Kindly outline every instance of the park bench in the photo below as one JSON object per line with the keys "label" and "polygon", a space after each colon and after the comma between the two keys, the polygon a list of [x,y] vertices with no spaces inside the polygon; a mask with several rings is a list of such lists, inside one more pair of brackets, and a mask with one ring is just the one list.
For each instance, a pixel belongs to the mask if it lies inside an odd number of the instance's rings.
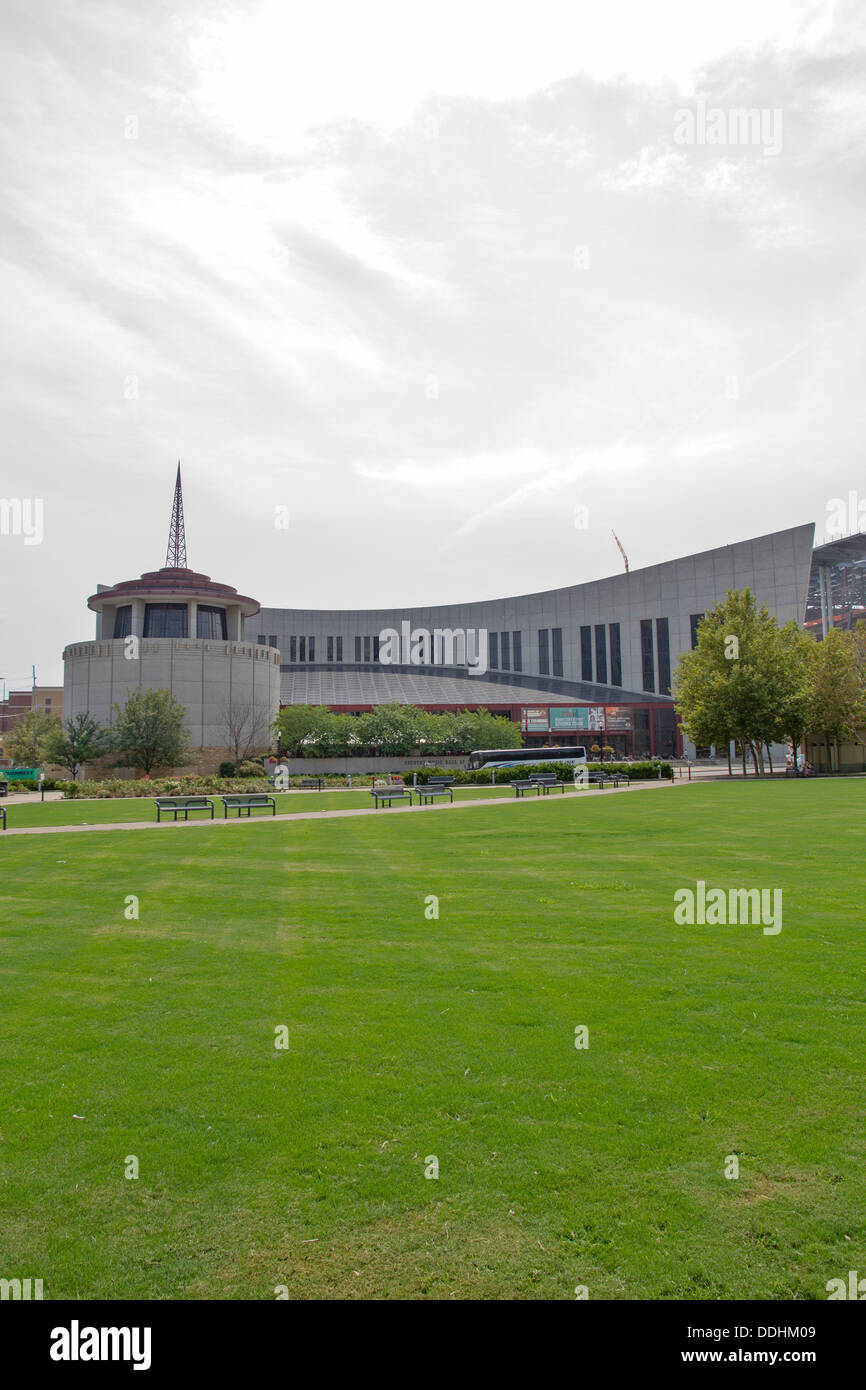
{"label": "park bench", "polygon": [[452,803],[454,799],[452,787],[443,783],[431,780],[425,785],[420,785],[414,788],[419,798],[419,804],[423,804],[425,801],[430,802],[437,797],[443,797],[447,796]]}
{"label": "park bench", "polygon": [[530,775],[528,780],[540,787],[546,796],[552,788],[558,788],[564,793],[566,784],[558,779],[555,773],[547,774],[542,774]]}
{"label": "park bench", "polygon": [[176,797],[157,797],[155,800],[157,812],[157,819],[159,823],[162,813],[172,814],[176,823],[179,814],[183,813],[184,819],[188,820],[189,812],[204,811],[209,811],[211,820],[214,818],[214,806],[211,798],[204,796],[178,796]]}
{"label": "park bench", "polygon": [[247,794],[228,794],[221,797],[224,808],[224,818],[228,818],[229,809],[236,809],[239,817],[244,810],[250,817],[252,809],[271,809],[274,816],[276,808],[274,798],[266,793],[251,793]]}
{"label": "park bench", "polygon": [[408,799],[411,806],[411,790],[403,785],[389,784],[371,787],[371,794],[375,800],[376,808],[386,801],[390,807],[392,801],[396,799]]}
{"label": "park bench", "polygon": [[0,797],[8,797],[8,780],[4,779],[0,781]]}
{"label": "park bench", "polygon": [[2,828],[5,832],[6,826],[6,807],[0,807],[0,818],[2,818]]}
{"label": "park bench", "polygon": [[320,791],[324,789],[324,777],[311,777],[302,779],[299,784],[300,789],[314,789]]}
{"label": "park bench", "polygon": [[536,795],[540,795],[541,789],[538,781],[527,779],[512,780],[510,784],[514,790],[517,798],[518,798],[530,791],[535,791]]}
{"label": "park bench", "polygon": [[426,786],[434,786],[449,787],[453,786],[455,780],[453,776],[435,776],[427,779]]}

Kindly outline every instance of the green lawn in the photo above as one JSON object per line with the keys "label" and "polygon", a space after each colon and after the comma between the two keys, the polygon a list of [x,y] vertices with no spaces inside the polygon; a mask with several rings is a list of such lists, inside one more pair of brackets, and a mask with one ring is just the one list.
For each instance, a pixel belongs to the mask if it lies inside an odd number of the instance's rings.
{"label": "green lawn", "polygon": [[[261,824],[234,835],[215,829],[2,838],[0,1275],[43,1278],[46,1298],[271,1298],[280,1284],[294,1297],[572,1298],[579,1284],[594,1298],[825,1298],[826,1281],[866,1267],[865,881],[860,858],[865,782],[860,780],[697,785],[640,794],[548,799],[542,806]],[[673,892],[702,878],[714,886],[783,888],[784,929],[674,925]],[[740,1179],[724,1179],[725,1158],[739,1154]],[[589,1050],[575,1050],[575,1026],[589,1026]],[[439,896],[439,920],[425,919],[425,897]],[[274,1049],[276,1026],[289,1027],[289,1049]],[[139,920],[123,917],[126,897],[139,897]],[[124,1178],[126,1156],[138,1157],[139,1179]],[[439,1179],[424,1178],[430,1155],[438,1157]]]}

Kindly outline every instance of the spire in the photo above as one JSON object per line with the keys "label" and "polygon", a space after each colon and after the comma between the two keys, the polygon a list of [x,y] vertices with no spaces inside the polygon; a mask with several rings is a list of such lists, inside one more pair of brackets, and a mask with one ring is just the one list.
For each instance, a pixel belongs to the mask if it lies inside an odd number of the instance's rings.
{"label": "spire", "polygon": [[176,482],[174,496],[166,561],[166,568],[187,568],[187,562],[180,463],[178,463]]}

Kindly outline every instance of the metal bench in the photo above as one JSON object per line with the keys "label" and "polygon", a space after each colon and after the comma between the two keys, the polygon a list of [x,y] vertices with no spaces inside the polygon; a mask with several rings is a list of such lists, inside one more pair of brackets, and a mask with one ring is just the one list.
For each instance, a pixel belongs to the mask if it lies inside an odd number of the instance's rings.
{"label": "metal bench", "polygon": [[535,791],[536,795],[540,795],[541,787],[537,781],[526,779],[513,780],[510,784],[514,790],[517,797],[518,798],[530,791]]}
{"label": "metal bench", "polygon": [[425,785],[419,785],[415,790],[419,799],[419,804],[423,804],[425,801],[432,802],[434,798],[447,796],[452,803],[454,799],[452,787],[449,785],[445,785],[432,782],[429,782]]}
{"label": "metal bench", "polygon": [[199,811],[210,811],[210,819],[214,819],[214,805],[211,798],[204,796],[188,796],[184,797],[159,797],[155,799],[158,823],[161,819],[162,813],[172,814],[175,822],[179,814],[183,813],[184,819],[188,820],[189,813]]}
{"label": "metal bench", "polygon": [[275,816],[276,805],[273,797],[265,793],[251,793],[249,794],[228,794],[221,797],[224,808],[224,818],[228,818],[229,809],[237,809],[239,818],[244,809],[249,817],[253,809],[270,809]]}
{"label": "metal bench", "polygon": [[411,806],[411,790],[404,786],[394,785],[372,786],[371,792],[377,808],[383,803],[387,801],[389,807],[393,800],[408,799]]}
{"label": "metal bench", "polygon": [[5,832],[6,826],[6,808],[1,806],[0,807],[0,818],[2,818],[2,828]]}
{"label": "metal bench", "polygon": [[528,780],[540,787],[546,796],[552,788],[558,788],[564,793],[566,784],[558,779],[555,774],[539,774],[535,775],[531,775]]}
{"label": "metal bench", "polygon": [[427,779],[426,787],[434,786],[449,787],[454,786],[455,778],[452,776],[434,776]]}
{"label": "metal bench", "polygon": [[298,785],[302,789],[314,789],[320,791],[324,789],[324,777],[303,778]]}
{"label": "metal bench", "polygon": [[0,781],[0,797],[4,797],[4,798],[8,796],[8,780],[4,779]]}

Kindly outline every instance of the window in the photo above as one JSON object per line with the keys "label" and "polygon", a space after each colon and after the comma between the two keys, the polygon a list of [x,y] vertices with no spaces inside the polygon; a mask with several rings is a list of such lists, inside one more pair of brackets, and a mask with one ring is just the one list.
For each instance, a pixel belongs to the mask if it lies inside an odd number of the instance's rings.
{"label": "window", "polygon": [[275,649],[278,645],[277,635],[270,635],[268,639],[268,645]]}
{"label": "window", "polygon": [[342,636],[337,636],[336,641],[336,658],[337,662],[343,662],[343,640]]}
{"label": "window", "polygon": [[669,634],[669,621],[667,617],[656,619],[656,634],[658,658],[658,672],[659,692],[668,696],[671,692],[671,668]]}
{"label": "window", "polygon": [[640,626],[641,644],[642,678],[644,690],[655,691],[654,654],[652,620],[641,620]]}
{"label": "window", "polygon": [[116,608],[115,615],[113,637],[116,639],[125,637],[131,634],[131,627],[132,605],[127,605]]}
{"label": "window", "polygon": [[299,644],[299,661],[302,663],[306,661],[306,638],[301,636],[298,640]]}
{"label": "window", "polygon": [[327,638],[327,662],[333,662],[334,658],[334,637],[329,635]]}
{"label": "window", "polygon": [[371,659],[371,640],[370,636],[364,636],[363,640],[364,656],[363,655],[364,662],[369,663]]}
{"label": "window", "polygon": [[354,641],[355,656],[354,657],[355,662],[359,664],[361,661],[361,640],[360,636],[355,636]]}
{"label": "window", "polygon": [[554,628],[552,631],[553,649],[553,675],[563,677],[563,653],[562,628]]}
{"label": "window", "polygon": [[512,634],[512,645],[513,669],[518,672],[522,671],[522,633],[515,630]]}
{"label": "window", "polygon": [[257,645],[266,645],[266,638],[265,634],[257,634]]}
{"label": "window", "polygon": [[500,637],[501,661],[501,668],[504,670],[511,670],[510,640],[510,636],[509,632],[501,632]]}
{"label": "window", "polygon": [[291,665],[297,662],[297,640],[295,636],[291,636],[289,640],[289,661]]}
{"label": "window", "polygon": [[315,636],[311,635],[308,638],[308,662],[315,662]]}
{"label": "window", "polygon": [[[196,634],[197,638],[213,640],[225,640],[227,636],[226,615],[224,609],[200,604],[197,609],[196,620]],[[276,638],[269,642],[263,634],[259,639],[260,644],[276,646]]]}
{"label": "window", "polygon": [[622,687],[621,636],[619,623],[610,623],[608,627],[610,654],[610,683],[615,686]]}
{"label": "window", "polygon": [[702,613],[690,615],[691,641],[692,649],[696,648],[698,643],[698,626],[705,615]]}
{"label": "window", "polygon": [[538,665],[540,674],[549,674],[549,629],[538,630]]}
{"label": "window", "polygon": [[596,682],[602,684],[608,684],[606,630],[604,624],[596,624],[595,630]]}
{"label": "window", "polygon": [[489,648],[488,661],[489,668],[494,670],[499,668],[498,634],[491,631],[488,635],[488,644]]}
{"label": "window", "polygon": [[593,679],[592,644],[592,629],[590,625],[583,625],[580,629],[581,659],[581,679],[592,683]]}
{"label": "window", "polygon": [[186,603],[148,604],[145,609],[144,638],[186,638],[188,634],[188,611]]}
{"label": "window", "polygon": [[373,661],[377,663],[380,659],[380,635],[373,635]]}

